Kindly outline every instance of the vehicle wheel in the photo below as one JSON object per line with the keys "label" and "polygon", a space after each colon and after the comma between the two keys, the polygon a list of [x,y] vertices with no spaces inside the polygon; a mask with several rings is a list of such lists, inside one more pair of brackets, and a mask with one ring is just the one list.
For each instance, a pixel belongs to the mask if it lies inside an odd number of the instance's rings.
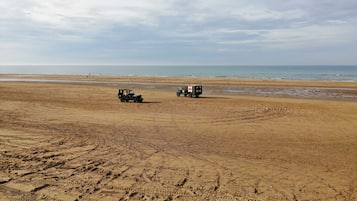
{"label": "vehicle wheel", "polygon": [[176,93],[177,97],[179,97],[181,93],[177,92]]}

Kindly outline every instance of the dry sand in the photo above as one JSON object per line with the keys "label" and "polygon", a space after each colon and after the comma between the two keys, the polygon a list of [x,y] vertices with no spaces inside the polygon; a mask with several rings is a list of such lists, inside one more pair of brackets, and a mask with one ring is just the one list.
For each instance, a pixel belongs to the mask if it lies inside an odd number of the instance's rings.
{"label": "dry sand", "polygon": [[[353,100],[333,100],[269,97],[244,96],[215,93],[222,85],[273,86],[308,86],[357,88],[355,83],[267,81],[220,79],[202,79],[198,81],[215,89],[197,99],[176,97],[173,89],[180,84],[197,81],[193,78],[105,78],[59,77],[51,76],[42,79],[65,79],[122,82],[114,86],[106,84],[0,82],[0,200],[188,200],[261,200],[357,200],[357,102]],[[118,87],[132,87],[144,96],[144,103],[120,103],[116,96]],[[133,85],[129,82],[161,83],[161,85]]]}

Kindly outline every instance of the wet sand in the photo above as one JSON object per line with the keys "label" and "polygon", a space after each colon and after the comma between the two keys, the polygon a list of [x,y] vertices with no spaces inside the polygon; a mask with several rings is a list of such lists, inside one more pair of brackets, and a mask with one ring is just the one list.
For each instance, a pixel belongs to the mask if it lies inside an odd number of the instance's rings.
{"label": "wet sand", "polygon": [[[226,93],[221,90],[238,86],[268,88],[310,87],[356,89],[356,83],[248,80],[229,79],[124,77],[46,76],[27,75],[20,77],[49,80],[77,80],[94,81],[88,83],[0,82],[0,200],[228,200],[357,200],[357,102],[353,99],[333,97],[314,97],[294,98],[283,95],[278,97],[245,95]],[[201,98],[193,99],[175,96],[175,88],[185,83],[201,82],[208,91]],[[130,87],[144,96],[144,104],[120,103],[116,96],[118,87]],[[17,76],[1,75],[11,79]],[[110,82],[104,85],[96,82]]]}

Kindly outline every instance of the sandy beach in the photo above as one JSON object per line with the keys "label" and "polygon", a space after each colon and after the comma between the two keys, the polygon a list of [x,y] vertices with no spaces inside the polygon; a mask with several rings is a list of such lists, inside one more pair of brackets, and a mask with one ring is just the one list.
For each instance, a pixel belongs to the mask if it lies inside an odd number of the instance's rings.
{"label": "sandy beach", "polygon": [[[117,200],[219,200],[223,201],[250,200],[262,201],[293,200],[357,200],[357,82],[340,82],[230,79],[226,78],[114,77],[7,75],[0,75],[4,79],[34,79],[43,81],[4,81],[0,83],[0,200]],[[199,83],[204,85],[204,93],[201,98],[176,97],[175,89],[185,83]],[[121,103],[117,97],[118,88],[131,88],[144,96],[144,103]],[[277,95],[273,92],[291,89],[312,89],[302,96],[285,93]],[[257,90],[271,92],[255,95]],[[248,93],[239,93],[243,88]]]}

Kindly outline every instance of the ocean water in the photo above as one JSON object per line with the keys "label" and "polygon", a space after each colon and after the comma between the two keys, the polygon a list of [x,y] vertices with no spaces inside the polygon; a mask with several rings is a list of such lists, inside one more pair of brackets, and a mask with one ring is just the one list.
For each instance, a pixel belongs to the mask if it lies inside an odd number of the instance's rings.
{"label": "ocean water", "polygon": [[241,66],[199,65],[130,65],[0,65],[0,74],[62,74],[66,75],[70,74],[81,75],[98,75],[121,76],[155,76],[170,77],[174,76],[185,77],[216,77],[239,78],[268,79],[287,80],[315,80],[338,81],[346,81],[357,82],[357,66],[290,66]]}

